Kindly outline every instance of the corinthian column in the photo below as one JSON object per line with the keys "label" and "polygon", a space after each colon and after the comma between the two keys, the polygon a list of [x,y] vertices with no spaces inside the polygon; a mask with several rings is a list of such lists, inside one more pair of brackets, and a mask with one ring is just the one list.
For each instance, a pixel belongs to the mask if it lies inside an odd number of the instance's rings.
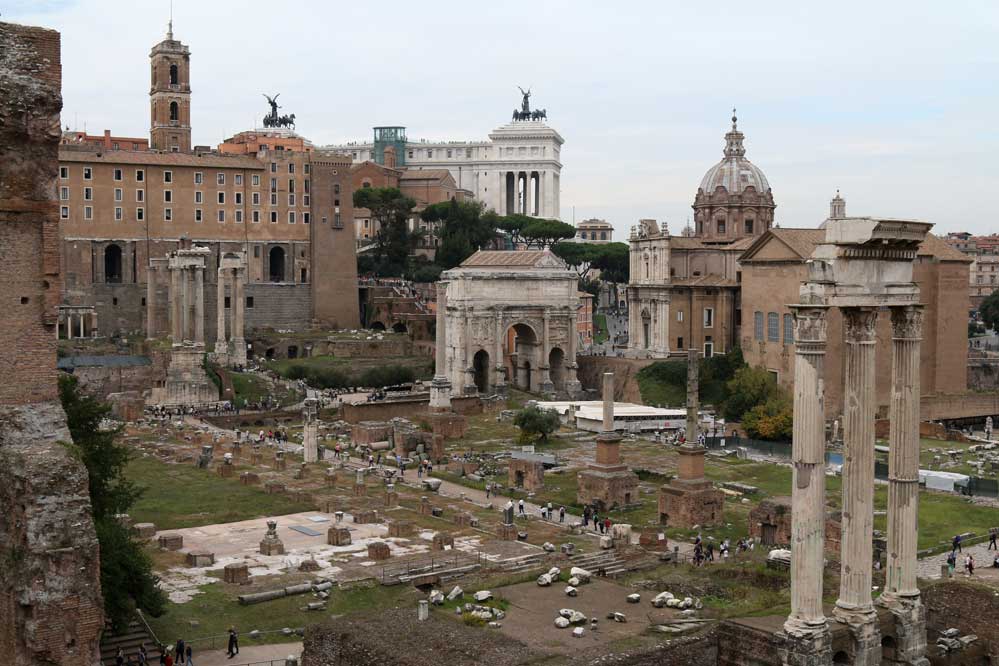
{"label": "corinthian column", "polygon": [[194,343],[203,346],[205,342],[204,333],[204,268],[200,267],[193,268],[194,275]]}
{"label": "corinthian column", "polygon": [[893,367],[890,410],[890,426],[888,518],[888,548],[885,590],[878,602],[893,612],[896,625],[896,656],[900,662],[916,665],[926,664],[925,608],[921,604],[916,577],[918,520],[918,488],[920,397],[920,354],[923,314],[922,306],[891,307],[893,346]]}
{"label": "corinthian column", "polygon": [[243,266],[233,269],[233,284],[232,288],[233,296],[231,301],[232,307],[232,333],[233,341],[232,364],[236,366],[246,366],[246,344],[244,336],[245,312],[245,290],[246,270]]}
{"label": "corinthian column", "polygon": [[[224,357],[227,353],[228,349],[226,328],[225,295],[225,269],[220,267],[217,273],[217,331],[215,347],[214,351],[217,356]],[[221,362],[226,362],[223,358]]]}
{"label": "corinthian column", "polygon": [[875,352],[877,312],[875,308],[842,307],[845,328],[846,360],[844,399],[844,441],[842,537],[841,544],[841,586],[834,614],[838,620],[850,626],[857,644],[854,664],[861,666],[878,663],[880,656],[880,643],[871,593],[873,558],[874,447],[875,443],[874,426],[876,401],[875,384]]}
{"label": "corinthian column", "polygon": [[183,343],[182,326],[183,291],[182,282],[182,269],[175,267],[170,267],[170,296],[171,318],[170,316],[172,344],[177,345]]}
{"label": "corinthian column", "polygon": [[824,394],[823,369],[827,338],[826,307],[810,305],[792,306],[794,314],[795,361],[792,460],[793,465],[791,557],[791,612],[784,626],[788,634],[798,637],[829,633],[822,607],[825,515],[824,432]]}
{"label": "corinthian column", "polygon": [[436,286],[437,294],[435,369],[435,375],[432,381],[430,404],[431,411],[440,412],[447,412],[451,410],[451,403],[450,396],[451,384],[447,376],[446,357],[446,330],[447,284],[440,280]]}
{"label": "corinthian column", "polygon": [[156,307],[155,299],[156,293],[156,278],[157,274],[155,269],[150,264],[147,268],[147,285],[146,308],[146,335],[147,339],[152,339],[156,337],[156,327],[155,323]]}

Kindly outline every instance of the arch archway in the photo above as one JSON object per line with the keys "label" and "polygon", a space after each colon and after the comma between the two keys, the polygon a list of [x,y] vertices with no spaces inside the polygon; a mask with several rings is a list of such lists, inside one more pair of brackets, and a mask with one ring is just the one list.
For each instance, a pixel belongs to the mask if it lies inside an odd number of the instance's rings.
{"label": "arch archway", "polygon": [[401,322],[398,322],[392,325],[392,331],[396,333],[407,333],[408,331],[406,324]]}
{"label": "arch archway", "polygon": [[171,64],[169,68],[169,76],[171,85],[179,85],[179,75],[178,66],[175,64]]}
{"label": "arch archway", "polygon": [[888,662],[892,662],[896,661],[896,642],[894,637],[890,635],[884,635],[881,640],[882,652],[882,661]]}
{"label": "arch archway", "polygon": [[850,663],[850,658],[847,652],[842,650],[835,653],[833,657],[833,664],[841,664],[845,665]]}
{"label": "arch archway", "polygon": [[484,350],[479,350],[473,357],[474,382],[480,393],[487,393],[489,388],[490,382],[489,383],[490,361],[489,354]]}
{"label": "arch archway", "polygon": [[285,252],[283,248],[279,247],[273,247],[269,252],[269,281],[274,282],[283,282],[285,278]]}
{"label": "arch archway", "polygon": [[552,383],[556,391],[561,391],[565,389],[565,379],[566,375],[565,368],[565,354],[560,348],[556,347],[551,349],[548,360],[549,366],[549,375]]}
{"label": "arch archway", "polygon": [[541,364],[539,339],[533,328],[525,323],[517,323],[509,327],[505,336],[507,347],[507,354],[510,361],[508,376],[513,379],[514,386],[525,391],[531,391],[537,384],[532,375],[533,371]]}
{"label": "arch archway", "polygon": [[387,330],[385,324],[380,321],[374,321],[370,326],[371,330],[383,331]]}
{"label": "arch archway", "polygon": [[642,349],[649,349],[650,344],[651,320],[651,315],[647,309],[643,309],[641,312],[642,340]]}
{"label": "arch archway", "polygon": [[104,251],[104,275],[106,283],[122,283],[122,248],[116,244],[109,244]]}
{"label": "arch archway", "polygon": [[174,101],[175,102],[170,102],[169,108],[170,120],[173,121],[179,121],[179,107],[178,103]]}

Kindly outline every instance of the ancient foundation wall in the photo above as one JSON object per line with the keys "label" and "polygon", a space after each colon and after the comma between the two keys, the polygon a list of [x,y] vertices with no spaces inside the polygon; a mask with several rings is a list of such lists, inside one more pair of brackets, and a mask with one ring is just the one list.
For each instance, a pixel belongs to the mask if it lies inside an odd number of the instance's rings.
{"label": "ancient foundation wall", "polygon": [[[407,400],[382,401],[352,405],[344,405],[342,409],[342,418],[349,423],[358,423],[364,421],[386,421],[396,417],[408,418],[417,421],[427,416],[429,404],[429,397]],[[475,396],[452,397],[452,407],[455,413],[463,415],[478,414],[482,413],[482,403],[479,397]]]}
{"label": "ancient foundation wall", "polygon": [[[962,635],[975,634],[984,642],[987,653],[992,656],[992,664],[999,658],[999,597],[995,596],[994,591],[981,586],[952,581],[936,583],[922,590],[922,598],[927,610],[927,626],[933,642],[938,631],[953,627],[959,629]],[[981,562],[978,566],[987,567],[989,563]]]}
{"label": "ancient foundation wall", "polygon": [[600,392],[603,373],[613,372],[615,376],[614,400],[642,404],[642,400],[636,376],[641,369],[655,362],[654,360],[593,356],[577,356],[578,367],[577,376],[584,389]]}

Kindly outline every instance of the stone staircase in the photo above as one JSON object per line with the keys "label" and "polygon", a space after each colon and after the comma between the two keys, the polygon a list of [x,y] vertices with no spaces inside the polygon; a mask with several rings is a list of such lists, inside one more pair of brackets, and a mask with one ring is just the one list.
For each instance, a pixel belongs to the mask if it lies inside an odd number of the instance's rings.
{"label": "stone staircase", "polygon": [[101,663],[105,666],[114,666],[118,647],[123,649],[127,661],[128,656],[134,656],[136,663],[140,645],[145,645],[147,652],[147,664],[157,664],[160,656],[159,647],[150,635],[143,623],[137,619],[133,619],[124,632],[117,634],[112,634],[110,627],[106,628],[101,640],[100,648],[101,656]]}

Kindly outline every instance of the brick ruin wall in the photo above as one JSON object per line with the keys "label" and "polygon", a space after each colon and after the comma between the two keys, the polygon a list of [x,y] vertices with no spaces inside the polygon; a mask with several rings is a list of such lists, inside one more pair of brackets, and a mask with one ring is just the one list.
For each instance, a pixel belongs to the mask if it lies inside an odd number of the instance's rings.
{"label": "brick ruin wall", "polygon": [[86,469],[59,443],[71,440],[57,395],[55,333],[55,313],[60,293],[59,235],[55,183],[58,174],[57,147],[60,136],[61,84],[60,36],[58,32],[0,22],[0,262],[4,267],[4,289],[0,291],[0,302],[5,316],[0,319],[0,358],[6,374],[0,386],[0,507],[0,625],[0,661],[9,666],[63,666],[94,663],[98,655],[98,637],[103,624],[98,547],[91,516]]}

